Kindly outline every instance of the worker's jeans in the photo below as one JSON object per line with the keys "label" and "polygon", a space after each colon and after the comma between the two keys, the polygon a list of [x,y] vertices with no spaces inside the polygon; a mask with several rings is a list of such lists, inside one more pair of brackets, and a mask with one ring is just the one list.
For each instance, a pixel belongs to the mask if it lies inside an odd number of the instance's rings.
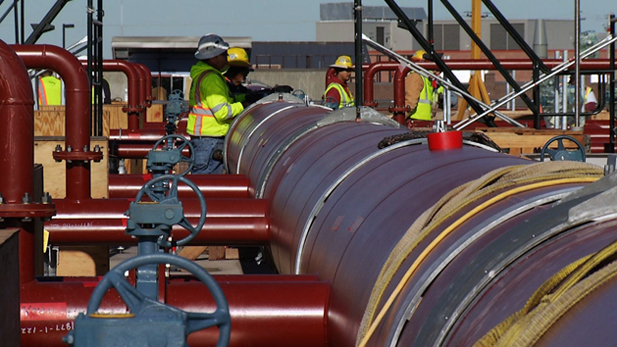
{"label": "worker's jeans", "polygon": [[190,143],[194,146],[195,154],[195,162],[192,170],[192,174],[221,174],[223,171],[223,162],[215,159],[213,159],[213,153],[215,149],[223,150],[224,142],[224,137],[193,137]]}

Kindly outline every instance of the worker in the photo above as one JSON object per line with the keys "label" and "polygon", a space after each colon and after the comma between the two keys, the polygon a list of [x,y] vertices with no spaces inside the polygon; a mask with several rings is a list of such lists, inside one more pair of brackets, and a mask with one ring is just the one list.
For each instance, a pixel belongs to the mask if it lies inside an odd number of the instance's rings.
{"label": "worker", "polygon": [[38,92],[38,98],[39,106],[44,105],[62,105],[62,83],[59,79],[54,76],[52,71],[46,70],[40,74]]}
{"label": "worker", "polygon": [[350,80],[353,67],[351,57],[346,55],[342,55],[337,58],[334,64],[329,66],[335,70],[335,74],[332,78],[324,93],[324,103],[333,109],[354,106],[354,99],[346,83]]}
{"label": "worker", "polygon": [[[585,113],[591,113],[595,111],[597,106],[597,99],[594,92],[592,87],[587,86],[584,93],[581,94],[582,100],[582,106],[580,112]],[[570,76],[568,87],[568,101],[571,106],[571,112],[575,112],[574,106],[575,98],[575,80],[574,76]],[[586,116],[580,116],[579,123],[581,127],[585,125],[586,121]],[[568,124],[574,127],[575,123],[574,117],[568,117]]]}
{"label": "worker", "polygon": [[[421,75],[414,71],[412,71],[405,77],[405,106],[408,110],[407,119],[408,126],[411,126],[414,120],[430,121],[432,118],[432,108],[434,96],[433,93],[433,84],[428,78]],[[412,62],[419,63],[426,60],[426,51],[422,50],[417,50],[411,58]]]}
{"label": "worker", "polygon": [[222,153],[225,137],[233,119],[245,109],[240,100],[236,100],[230,95],[230,91],[222,72],[228,64],[227,57],[229,44],[216,34],[207,34],[200,38],[195,56],[199,61],[191,67],[190,74],[192,81],[189,97],[189,111],[187,129],[196,153],[194,166],[192,170],[192,174],[218,174],[223,173],[223,157]]}
{"label": "worker", "polygon": [[[110,85],[107,79],[103,78],[101,83],[103,100],[103,104],[111,104],[111,92]],[[92,102],[94,105],[96,98],[94,85],[92,88]]]}

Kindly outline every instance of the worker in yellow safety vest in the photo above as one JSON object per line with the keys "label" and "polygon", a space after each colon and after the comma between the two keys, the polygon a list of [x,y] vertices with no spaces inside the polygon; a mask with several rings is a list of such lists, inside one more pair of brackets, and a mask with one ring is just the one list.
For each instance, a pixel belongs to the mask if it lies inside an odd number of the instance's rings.
{"label": "worker in yellow safety vest", "polygon": [[344,55],[337,58],[334,64],[330,65],[330,67],[335,69],[335,75],[331,80],[324,93],[324,105],[336,109],[346,107],[354,106],[354,99],[346,83],[350,80],[353,67],[351,57]]}
{"label": "worker in yellow safety vest", "polygon": [[39,80],[38,93],[38,99],[39,105],[62,105],[62,83],[60,79],[56,78],[50,70],[45,70],[40,76]]}
{"label": "worker in yellow safety vest", "polygon": [[245,95],[240,95],[232,97],[225,79],[221,72],[228,65],[227,56],[229,44],[216,34],[208,34],[201,37],[195,56],[199,61],[190,69],[190,76],[192,80],[189,97],[189,111],[187,127],[187,132],[191,137],[191,141],[195,150],[195,161],[192,174],[218,174],[223,172],[223,157],[222,153],[225,137],[233,119],[244,110],[243,102]]}
{"label": "worker in yellow safety vest", "polygon": [[[430,121],[432,116],[432,106],[434,98],[432,82],[427,78],[413,71],[405,77],[405,106],[409,111],[407,117],[412,120],[417,120]],[[412,62],[418,63],[425,60],[426,51],[422,50],[418,50],[411,58]]]}

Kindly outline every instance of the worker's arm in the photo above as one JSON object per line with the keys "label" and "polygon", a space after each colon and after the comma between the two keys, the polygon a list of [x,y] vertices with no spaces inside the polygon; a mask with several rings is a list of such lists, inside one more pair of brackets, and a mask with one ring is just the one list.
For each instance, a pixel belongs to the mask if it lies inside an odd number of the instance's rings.
{"label": "worker's arm", "polygon": [[213,73],[211,73],[202,80],[201,88],[202,100],[205,100],[208,107],[214,115],[218,122],[222,123],[240,114],[244,109],[244,108],[241,102],[233,102],[233,100],[228,97],[228,89],[223,79]]}
{"label": "worker's arm", "polygon": [[421,92],[424,87],[424,83],[421,76],[416,73],[409,73],[405,80],[405,106],[409,108],[411,112],[416,109]]}

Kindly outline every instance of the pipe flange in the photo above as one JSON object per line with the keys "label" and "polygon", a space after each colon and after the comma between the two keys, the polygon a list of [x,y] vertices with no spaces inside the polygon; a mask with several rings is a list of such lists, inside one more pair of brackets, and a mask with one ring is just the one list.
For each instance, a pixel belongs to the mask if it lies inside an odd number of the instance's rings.
{"label": "pipe flange", "polygon": [[7,204],[0,204],[0,219],[3,218],[49,218],[56,215],[56,209],[55,204],[51,203],[29,203],[17,204],[9,203]]}
{"label": "pipe flange", "polygon": [[152,101],[155,99],[151,96],[147,96],[146,99],[146,107],[149,108],[151,107],[152,103]]}
{"label": "pipe flange", "polygon": [[389,107],[388,110],[391,113],[405,113],[411,110],[409,109],[411,108],[404,106],[399,106],[395,105]]}
{"label": "pipe flange", "polygon": [[59,161],[66,160],[67,162],[78,161],[93,161],[98,162],[103,159],[103,153],[100,151],[74,151],[70,152],[66,151],[53,151],[53,156],[54,160]]}
{"label": "pipe flange", "polygon": [[139,113],[145,108],[142,106],[134,106],[130,105],[122,108],[122,111],[126,113]]}
{"label": "pipe flange", "polygon": [[373,101],[371,102],[367,102],[363,103],[363,106],[370,107],[374,108],[378,106],[378,102]]}

